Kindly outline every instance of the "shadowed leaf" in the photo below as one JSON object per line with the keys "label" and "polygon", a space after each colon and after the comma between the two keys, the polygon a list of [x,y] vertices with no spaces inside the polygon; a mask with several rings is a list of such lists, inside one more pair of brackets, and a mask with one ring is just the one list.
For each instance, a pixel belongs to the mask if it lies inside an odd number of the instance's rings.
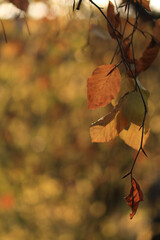
{"label": "shadowed leaf", "polygon": [[[122,111],[124,115],[129,122],[133,122],[135,124],[139,126],[141,126],[143,121],[144,115],[144,105],[141,97],[139,92],[137,91],[133,91],[128,94],[125,100],[122,105]],[[149,93],[146,89],[145,91],[141,89],[146,106],[148,107],[148,103]]]}
{"label": "shadowed leaf", "polygon": [[[117,95],[120,89],[121,77],[120,73],[118,68],[115,68],[111,73],[110,72],[114,67],[113,63],[109,65],[103,65],[96,68],[92,74],[88,79],[87,86],[88,108],[91,109],[102,107],[110,103],[112,99],[114,99]],[[107,75],[109,73],[111,74]]]}
{"label": "shadowed leaf", "polygon": [[134,215],[135,215],[139,205],[140,200],[141,201],[143,201],[143,193],[139,185],[133,177],[132,179],[132,187],[130,191],[130,194],[126,197],[125,198],[125,199],[127,203],[131,208],[132,212],[130,215],[130,219],[132,219]]}

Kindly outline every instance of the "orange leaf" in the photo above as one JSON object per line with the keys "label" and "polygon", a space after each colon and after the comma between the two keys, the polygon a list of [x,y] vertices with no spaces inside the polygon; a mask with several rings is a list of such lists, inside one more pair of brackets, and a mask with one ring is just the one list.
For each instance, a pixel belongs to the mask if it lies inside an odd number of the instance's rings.
{"label": "orange leaf", "polygon": [[93,142],[108,142],[118,136],[118,135],[128,124],[128,122],[121,111],[120,112],[120,108],[124,98],[126,97],[126,95],[122,98],[121,98],[119,102],[116,106],[109,114],[104,117],[103,117],[96,122],[91,125],[90,129],[90,133],[92,141]]}
{"label": "orange leaf", "polygon": [[[88,78],[87,87],[88,107],[89,109],[93,109],[97,108],[102,107],[110,103],[112,99],[114,99],[117,95],[120,89],[121,77],[118,67],[114,69],[114,65],[112,64],[109,65],[102,65],[95,69],[91,76]],[[110,72],[112,70],[113,70],[111,73]],[[106,74],[110,73],[109,75]]]}
{"label": "orange leaf", "polygon": [[[120,137],[126,144],[135,149],[138,150],[140,146],[142,133],[142,130],[140,130],[140,127],[132,123],[131,122],[129,129],[127,130],[123,129],[125,130],[121,131],[119,135]],[[149,129],[145,134],[144,132],[143,139],[143,146],[144,146],[149,136],[150,132]]]}
{"label": "orange leaf", "polygon": [[8,0],[12,3],[18,8],[26,12],[29,4],[28,0]]}
{"label": "orange leaf", "polygon": [[[111,23],[116,32],[117,36],[117,37],[121,39],[122,37],[122,36],[117,30],[118,27],[120,23],[120,18],[119,13],[117,14],[115,14],[114,10],[114,6],[110,0],[109,3],[107,10],[107,17]],[[107,21],[108,30],[110,34],[110,35],[112,38],[116,38],[115,35],[115,34],[112,28],[108,22]]]}
{"label": "orange leaf", "polygon": [[136,213],[140,201],[143,201],[143,193],[139,185],[133,177],[132,179],[132,187],[130,191],[130,194],[126,197],[125,198],[125,199],[127,203],[131,208],[132,212],[130,215],[130,218],[131,220]]}

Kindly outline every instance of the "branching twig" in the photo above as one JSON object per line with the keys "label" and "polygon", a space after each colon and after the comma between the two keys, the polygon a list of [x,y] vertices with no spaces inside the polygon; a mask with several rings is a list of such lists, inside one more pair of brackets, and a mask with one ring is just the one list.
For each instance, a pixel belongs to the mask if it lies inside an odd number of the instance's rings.
{"label": "branching twig", "polygon": [[[145,122],[147,111],[147,107],[141,90],[136,77],[137,76],[136,71],[136,66],[134,54],[133,38],[134,34],[138,27],[137,28],[138,23],[138,19],[140,12],[138,14],[136,11],[136,18],[135,22],[133,26],[133,30],[131,34],[131,38],[132,52],[133,60],[135,68],[134,74],[129,63],[126,59],[121,45],[121,42],[118,37],[116,33],[117,31],[113,26],[109,19],[108,18],[97,4],[91,0],[89,0],[100,12],[104,17],[107,21],[113,32],[117,41],[118,45],[121,55],[122,61],[131,74],[135,82],[136,90],[137,91],[138,91],[142,100],[144,107],[144,115],[141,128],[142,130],[141,137],[140,146],[132,165],[131,168],[130,172],[129,172],[122,178],[125,178],[130,175],[131,177],[131,181],[132,191],[133,189],[132,181],[133,175],[133,170],[136,163],[138,157],[141,151],[146,155],[145,151],[143,149],[143,144],[144,132]],[[126,6],[126,10],[128,7],[127,17],[125,25],[123,31],[123,37],[126,27],[127,23],[129,19],[129,9],[131,1],[129,0],[128,0]],[[132,208],[134,204],[134,197],[132,197]],[[114,55],[116,54],[117,50],[116,48],[116,51]]]}

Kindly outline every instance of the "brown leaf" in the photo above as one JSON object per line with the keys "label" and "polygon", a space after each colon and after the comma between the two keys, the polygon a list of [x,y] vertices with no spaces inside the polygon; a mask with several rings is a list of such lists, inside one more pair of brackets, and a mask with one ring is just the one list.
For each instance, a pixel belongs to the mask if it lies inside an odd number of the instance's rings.
{"label": "brown leaf", "polygon": [[142,4],[142,8],[143,6],[146,10],[151,11],[149,5],[149,1],[145,0],[134,0],[135,4],[136,3],[138,2],[141,6]]}
{"label": "brown leaf", "polygon": [[125,199],[127,203],[131,208],[132,212],[130,215],[130,218],[131,220],[136,213],[140,201],[143,201],[143,193],[139,185],[133,177],[132,179],[132,187],[130,191],[130,194],[126,197],[125,198]]}
{"label": "brown leaf", "polygon": [[119,102],[113,110],[107,115],[91,125],[90,129],[90,133],[92,141],[93,142],[108,142],[118,136],[118,135],[128,124],[128,122],[121,111],[120,112],[122,102],[126,96],[122,97]]}
{"label": "brown leaf", "polygon": [[[117,30],[120,23],[120,18],[119,13],[117,14],[115,14],[114,10],[114,6],[110,0],[109,3],[107,10],[107,17],[111,23],[113,27],[115,30],[117,37],[121,39],[122,37],[122,35],[117,31],[119,30]],[[108,22],[107,21],[108,31],[109,32],[111,37],[114,38],[116,38],[115,34],[112,28]]]}
{"label": "brown leaf", "polygon": [[[88,108],[91,109],[102,107],[110,103],[112,99],[114,99],[117,95],[120,89],[121,77],[118,67],[114,69],[114,65],[112,64],[108,65],[102,65],[95,69],[91,76],[88,78],[87,87],[87,88]],[[113,72],[110,73],[110,71],[111,71]],[[107,75],[109,73],[111,74]]]}
{"label": "brown leaf", "polygon": [[18,8],[26,12],[29,4],[28,0],[8,0],[12,3]]}
{"label": "brown leaf", "polygon": [[144,51],[142,56],[139,60],[137,66],[137,71],[139,72],[144,71],[150,67],[150,66],[153,62],[157,56],[159,51],[159,47],[157,43],[154,39],[153,37],[151,41],[148,45]]}
{"label": "brown leaf", "polygon": [[[132,123],[131,122],[129,129],[127,130],[123,129],[125,130],[121,131],[119,135],[122,140],[128,145],[136,150],[139,150],[141,141],[142,131],[141,129],[140,131],[140,127]],[[149,129],[148,131],[144,133],[143,138],[143,146],[144,146],[149,136],[150,132]]]}
{"label": "brown leaf", "polygon": [[[137,65],[136,70],[136,74],[137,76],[140,72],[144,71],[150,67],[153,62],[156,58],[158,54],[160,46],[158,46],[160,45],[156,43],[158,42],[153,38],[155,37],[153,37],[146,48],[145,49],[143,53],[141,58],[137,61],[136,60]],[[128,76],[132,77],[132,75],[129,71],[128,74]],[[135,72],[133,69],[133,74],[135,74]]]}

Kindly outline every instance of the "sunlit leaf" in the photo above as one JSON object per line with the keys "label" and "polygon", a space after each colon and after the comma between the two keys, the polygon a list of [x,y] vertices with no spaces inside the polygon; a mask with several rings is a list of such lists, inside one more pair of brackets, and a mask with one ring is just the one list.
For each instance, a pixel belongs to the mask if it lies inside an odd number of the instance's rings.
{"label": "sunlit leaf", "polygon": [[107,115],[104,117],[103,117],[91,125],[90,129],[90,133],[92,141],[93,142],[108,142],[118,136],[118,135],[128,124],[128,122],[121,111],[120,112],[121,105],[123,101],[126,96],[124,96],[119,102],[115,108]]}
{"label": "sunlit leaf", "polygon": [[130,215],[130,219],[132,219],[134,215],[135,215],[139,205],[140,200],[141,201],[143,201],[143,193],[139,185],[133,177],[132,179],[132,187],[130,191],[130,194],[126,197],[125,198],[125,199],[127,203],[131,208],[132,212]]}
{"label": "sunlit leaf", "polygon": [[[122,140],[128,145],[133,148],[137,150],[140,148],[141,139],[142,135],[142,129],[140,129],[140,127],[132,123],[131,123],[127,131],[125,128],[123,131],[121,131],[119,135]],[[149,136],[150,132],[148,129],[147,133],[145,130],[143,137],[143,146],[144,146]]]}
{"label": "sunlit leaf", "polygon": [[114,69],[114,64],[109,64],[111,65],[102,65],[95,69],[91,76],[88,78],[87,87],[88,107],[89,109],[93,109],[97,108],[102,107],[110,103],[112,99],[114,99],[117,95],[120,89],[121,77],[118,67]]}

